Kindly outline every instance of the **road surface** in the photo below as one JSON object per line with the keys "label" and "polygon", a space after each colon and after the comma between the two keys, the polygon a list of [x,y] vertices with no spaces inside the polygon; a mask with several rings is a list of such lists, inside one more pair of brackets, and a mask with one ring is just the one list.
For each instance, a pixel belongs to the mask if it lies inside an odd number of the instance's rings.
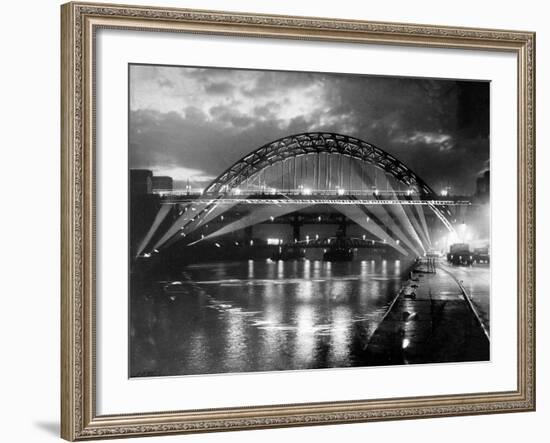
{"label": "road surface", "polygon": [[475,264],[471,266],[457,266],[451,265],[444,261],[439,264],[454,275],[462,284],[469,296],[486,329],[490,332],[490,265],[486,264]]}

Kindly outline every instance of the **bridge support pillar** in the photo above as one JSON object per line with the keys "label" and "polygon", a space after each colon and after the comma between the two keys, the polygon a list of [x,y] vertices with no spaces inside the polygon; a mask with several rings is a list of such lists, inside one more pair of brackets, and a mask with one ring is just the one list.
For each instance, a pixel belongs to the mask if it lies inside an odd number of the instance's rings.
{"label": "bridge support pillar", "polygon": [[347,217],[345,216],[341,216],[340,221],[338,228],[337,237],[346,237],[347,235]]}
{"label": "bridge support pillar", "polygon": [[292,221],[293,234],[293,238],[295,242],[300,241],[301,231],[301,224],[298,218],[298,217],[295,216]]}

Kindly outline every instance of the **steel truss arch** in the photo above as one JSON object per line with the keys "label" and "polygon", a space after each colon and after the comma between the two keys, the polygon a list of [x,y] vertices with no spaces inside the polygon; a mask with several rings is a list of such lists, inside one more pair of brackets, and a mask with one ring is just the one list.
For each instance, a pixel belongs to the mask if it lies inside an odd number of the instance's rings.
{"label": "steel truss arch", "polygon": [[[226,194],[263,170],[268,167],[291,158],[314,154],[337,154],[353,158],[373,165],[406,185],[415,189],[421,197],[430,200],[437,200],[438,196],[432,188],[405,164],[389,153],[374,145],[358,138],[338,133],[324,132],[307,132],[287,136],[268,143],[247,154],[223,172],[206,187],[203,194],[222,197]],[[440,207],[429,205],[450,231],[455,231],[447,218],[451,214],[448,208],[444,206]]]}
{"label": "steel truss arch", "polygon": [[266,168],[290,158],[314,154],[335,154],[349,157],[373,165],[408,186],[415,188],[423,197],[436,198],[436,193],[415,173],[403,163],[392,155],[372,144],[351,136],[336,133],[320,132],[307,132],[284,137],[266,144],[246,155],[227,169],[209,184],[205,189],[204,194],[222,195],[237,187]]}

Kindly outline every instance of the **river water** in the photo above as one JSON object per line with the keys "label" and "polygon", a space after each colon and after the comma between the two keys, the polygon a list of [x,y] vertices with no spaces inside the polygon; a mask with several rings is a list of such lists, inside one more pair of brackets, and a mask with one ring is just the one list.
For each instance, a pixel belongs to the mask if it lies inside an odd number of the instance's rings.
{"label": "river water", "polygon": [[177,280],[142,279],[131,283],[130,348],[130,373],[133,377],[330,368],[368,365],[362,357],[365,346],[401,285],[401,275],[407,269],[403,261],[372,260],[335,263],[305,260],[287,261],[250,261],[185,266]]}

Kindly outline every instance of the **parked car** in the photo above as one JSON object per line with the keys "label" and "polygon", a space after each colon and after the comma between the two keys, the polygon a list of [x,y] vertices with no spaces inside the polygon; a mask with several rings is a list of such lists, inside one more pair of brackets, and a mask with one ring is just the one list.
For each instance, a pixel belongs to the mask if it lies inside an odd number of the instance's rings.
{"label": "parked car", "polygon": [[465,265],[470,266],[473,262],[473,254],[470,250],[469,244],[465,243],[457,243],[450,246],[450,250],[447,256],[447,261],[455,265]]}

